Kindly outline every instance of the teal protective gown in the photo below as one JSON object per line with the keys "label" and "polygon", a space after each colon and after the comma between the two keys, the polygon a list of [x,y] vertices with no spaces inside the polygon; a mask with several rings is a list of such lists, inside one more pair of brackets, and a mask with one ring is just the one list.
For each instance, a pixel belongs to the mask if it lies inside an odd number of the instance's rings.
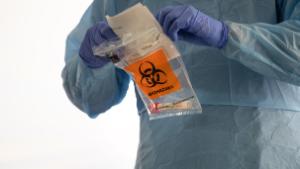
{"label": "teal protective gown", "polygon": [[79,24],[68,37],[65,60],[66,64],[62,74],[65,90],[72,103],[93,118],[119,103],[126,94],[130,77],[123,71],[116,68],[110,63],[99,69],[90,69],[85,66],[78,55],[79,47],[87,29],[99,21],[104,20],[105,15],[114,15],[141,1],[146,6],[155,14],[161,8],[168,5],[189,4],[199,9],[204,13],[227,23],[230,31],[227,45],[222,50],[201,46],[193,45],[186,42],[176,42],[176,45],[181,53],[193,86],[203,107],[203,114],[162,119],[150,121],[143,104],[137,94],[137,105],[140,117],[140,142],[137,156],[136,169],[300,169],[300,0],[176,0],[142,1],[134,0],[95,0],[85,13]]}

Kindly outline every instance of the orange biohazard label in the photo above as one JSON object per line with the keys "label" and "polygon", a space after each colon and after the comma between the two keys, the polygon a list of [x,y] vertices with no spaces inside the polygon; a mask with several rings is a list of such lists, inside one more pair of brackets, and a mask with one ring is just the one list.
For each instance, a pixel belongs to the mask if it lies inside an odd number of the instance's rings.
{"label": "orange biohazard label", "polygon": [[140,60],[124,68],[132,74],[134,79],[136,83],[144,94],[150,98],[155,99],[161,96],[169,94],[174,92],[180,89],[181,87],[180,83],[176,76],[167,59],[167,57],[163,49],[159,49]]}

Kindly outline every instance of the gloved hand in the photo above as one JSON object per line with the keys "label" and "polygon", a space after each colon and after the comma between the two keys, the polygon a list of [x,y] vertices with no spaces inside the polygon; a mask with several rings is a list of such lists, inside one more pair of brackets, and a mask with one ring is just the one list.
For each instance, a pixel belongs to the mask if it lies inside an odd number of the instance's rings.
{"label": "gloved hand", "polygon": [[220,48],[224,47],[227,41],[228,33],[228,27],[224,23],[210,17],[206,15],[192,6],[184,5],[178,6],[169,6],[164,8],[157,13],[156,17],[166,34],[174,41],[181,40],[185,40],[194,43],[211,46],[215,47]]}
{"label": "gloved hand", "polygon": [[107,63],[110,62],[110,59],[97,56],[94,55],[93,52],[92,48],[99,45],[104,42],[118,40],[117,36],[109,26],[106,22],[103,21],[98,23],[94,26],[89,29],[86,34],[84,39],[81,44],[79,55],[87,66],[91,68],[99,68],[103,66]]}

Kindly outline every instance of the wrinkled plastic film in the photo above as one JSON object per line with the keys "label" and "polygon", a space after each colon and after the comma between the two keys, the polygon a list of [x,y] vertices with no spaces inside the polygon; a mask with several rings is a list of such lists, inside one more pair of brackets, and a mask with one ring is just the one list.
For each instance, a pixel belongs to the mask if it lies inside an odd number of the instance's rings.
{"label": "wrinkled plastic film", "polygon": [[[186,69],[179,53],[173,43],[165,36],[160,27],[157,27],[157,24],[151,24],[147,21],[148,25],[147,29],[130,31],[134,29],[131,24],[129,30],[123,25],[122,29],[116,31],[121,40],[117,41],[104,43],[94,49],[94,54],[103,57],[109,57],[117,67],[121,68],[131,75],[138,88],[138,91],[147,109],[150,119],[154,119],[181,115],[201,113],[202,111],[201,106],[190,82]],[[118,25],[115,21],[109,20],[113,28]],[[126,17],[126,12],[121,12],[122,18]],[[130,12],[136,13],[133,8],[128,11]],[[143,7],[139,12],[143,11],[147,8]],[[116,20],[121,19],[116,16],[115,15]],[[142,8],[138,4],[137,8]],[[125,22],[123,18],[121,22]]]}

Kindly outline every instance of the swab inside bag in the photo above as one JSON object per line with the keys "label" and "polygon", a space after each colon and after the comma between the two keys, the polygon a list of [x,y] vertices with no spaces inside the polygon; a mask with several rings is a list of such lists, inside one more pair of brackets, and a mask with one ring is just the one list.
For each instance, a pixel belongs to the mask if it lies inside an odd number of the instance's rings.
{"label": "swab inside bag", "polygon": [[163,32],[160,26],[151,13],[146,7],[139,3],[136,5],[113,17],[107,17],[107,21],[116,34],[120,37],[120,40],[111,42],[104,43],[94,49],[94,54],[100,57],[109,57],[115,65],[130,74],[136,85],[139,93],[147,109],[150,119],[154,119],[166,117],[201,113],[202,109],[196,94],[195,93],[190,82],[186,69],[179,53],[175,46]]}

